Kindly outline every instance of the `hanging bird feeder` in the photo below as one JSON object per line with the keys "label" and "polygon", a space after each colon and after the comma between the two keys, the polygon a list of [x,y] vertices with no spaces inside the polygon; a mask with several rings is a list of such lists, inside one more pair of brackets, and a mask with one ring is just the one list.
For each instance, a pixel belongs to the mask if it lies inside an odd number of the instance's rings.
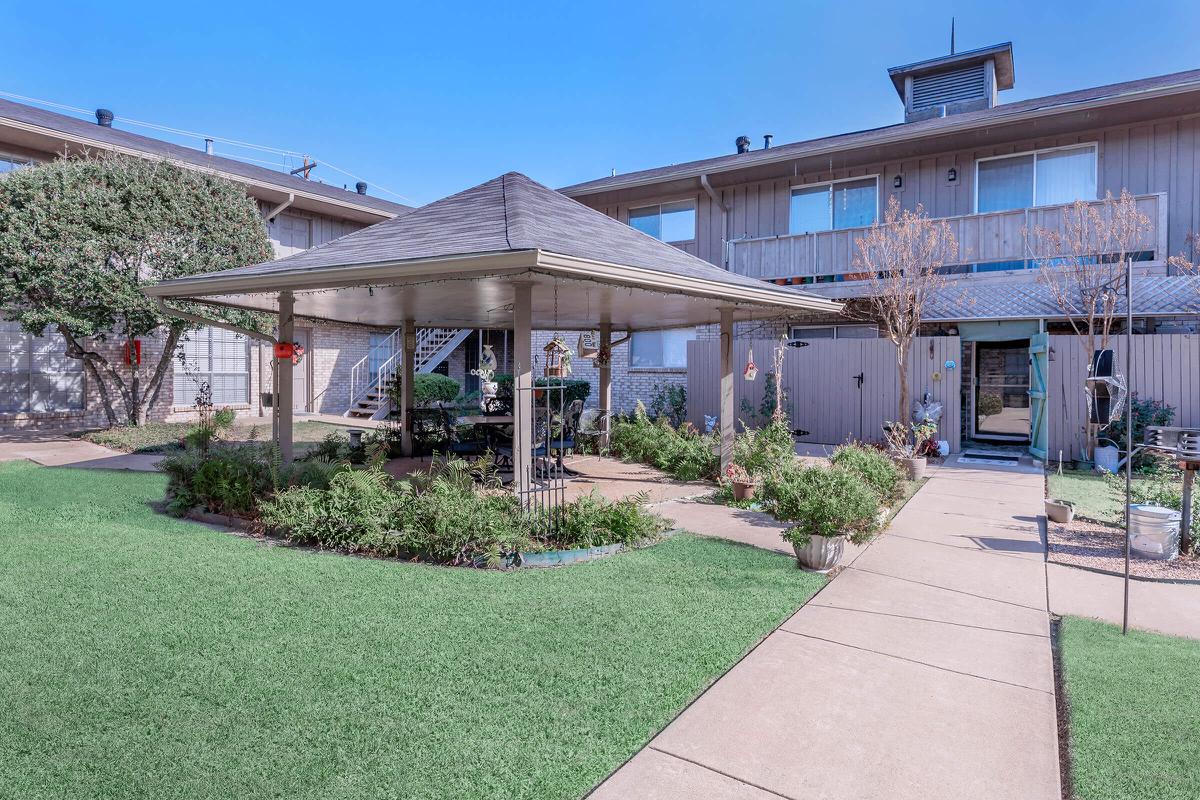
{"label": "hanging bird feeder", "polygon": [[748,352],[747,362],[744,369],[743,374],[744,379],[751,382],[755,380],[759,370],[754,360],[752,348]]}
{"label": "hanging bird feeder", "polygon": [[485,402],[494,399],[498,392],[498,384],[494,379],[497,367],[497,360],[491,345],[483,345],[478,368],[471,370],[471,374],[480,378],[480,385],[481,397]]}
{"label": "hanging bird feeder", "polygon": [[555,335],[544,348],[545,357],[544,376],[549,377],[565,378],[571,374],[572,350],[566,345],[565,341],[561,335]]}
{"label": "hanging bird feeder", "polygon": [[274,345],[274,356],[276,361],[280,361],[290,359],[293,364],[299,364],[304,355],[305,351],[304,347],[298,343],[292,342],[279,342]]}

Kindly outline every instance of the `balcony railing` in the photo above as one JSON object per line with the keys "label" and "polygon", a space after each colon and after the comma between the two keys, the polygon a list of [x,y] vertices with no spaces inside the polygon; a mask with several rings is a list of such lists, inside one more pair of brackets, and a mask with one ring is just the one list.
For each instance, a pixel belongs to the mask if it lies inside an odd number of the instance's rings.
{"label": "balcony railing", "polygon": [[[737,239],[730,242],[729,266],[732,271],[752,277],[767,279],[790,278],[814,278],[842,275],[842,280],[853,280],[859,239],[866,235],[870,228],[854,228],[795,235],[785,235]],[[1024,231],[1032,232],[1035,228],[1058,229],[1070,204],[959,216],[945,218],[959,245],[958,263],[965,264],[1025,261],[1031,256]],[[1136,249],[1154,253],[1150,261],[1161,262],[1167,258],[1167,197],[1164,192],[1134,196],[1138,209],[1150,219],[1151,225]]]}

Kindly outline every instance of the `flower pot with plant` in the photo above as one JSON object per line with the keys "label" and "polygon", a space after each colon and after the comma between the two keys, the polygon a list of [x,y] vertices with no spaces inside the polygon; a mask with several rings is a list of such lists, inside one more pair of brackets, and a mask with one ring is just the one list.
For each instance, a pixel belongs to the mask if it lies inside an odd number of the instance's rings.
{"label": "flower pot with plant", "polygon": [[779,520],[793,525],[781,535],[792,544],[800,567],[823,572],[834,568],[841,558],[845,540],[862,541],[869,537],[874,529],[879,508],[879,497],[864,481],[844,470],[821,467],[793,467],[770,475],[764,482],[764,493],[769,498],[768,509]]}
{"label": "flower pot with plant", "polygon": [[924,477],[927,461],[925,454],[930,443],[937,434],[937,427],[935,423],[927,421],[906,426],[890,422],[885,423],[884,428],[885,436],[890,453],[905,469],[908,479],[914,481],[920,480]]}
{"label": "flower pot with plant", "polygon": [[735,501],[746,501],[754,499],[755,483],[745,468],[738,464],[732,462],[725,471],[725,478],[731,485]]}

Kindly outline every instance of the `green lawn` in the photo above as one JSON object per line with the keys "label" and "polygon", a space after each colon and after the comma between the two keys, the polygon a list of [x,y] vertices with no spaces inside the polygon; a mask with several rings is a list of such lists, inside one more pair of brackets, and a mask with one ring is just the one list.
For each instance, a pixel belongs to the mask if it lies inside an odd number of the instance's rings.
{"label": "green lawn", "polygon": [[146,504],[162,497],[164,481],[160,475],[43,468],[21,462],[0,464],[0,553],[0,795],[17,798],[575,798],[587,792],[820,586],[822,579],[796,570],[790,558],[718,541],[681,536],[652,548],[574,567],[512,573],[431,567],[271,547],[154,514]]}
{"label": "green lawn", "polygon": [[[190,422],[150,422],[142,426],[122,426],[83,433],[83,438],[94,443],[125,452],[142,453],[157,453],[179,448],[179,442],[195,425]],[[297,452],[302,453],[307,449],[305,445],[321,442],[329,433],[338,432],[348,439],[345,427],[317,421],[296,421],[293,428],[293,439],[297,446]],[[271,422],[269,417],[257,422],[241,419],[230,429],[222,433],[222,438],[228,441],[248,441],[254,429],[259,442],[270,440]]]}
{"label": "green lawn", "polygon": [[1070,703],[1072,756],[1075,788],[1077,800],[1194,800],[1200,796],[1200,685],[1200,641],[1131,631],[1127,637],[1121,636],[1119,627],[1080,618],[1065,618],[1061,628],[1061,644],[1067,697]]}
{"label": "green lawn", "polygon": [[1047,474],[1049,497],[1074,502],[1077,514],[1100,522],[1115,525],[1123,525],[1123,500],[1111,491],[1102,475],[1087,472],[1065,471],[1061,476],[1055,470]]}

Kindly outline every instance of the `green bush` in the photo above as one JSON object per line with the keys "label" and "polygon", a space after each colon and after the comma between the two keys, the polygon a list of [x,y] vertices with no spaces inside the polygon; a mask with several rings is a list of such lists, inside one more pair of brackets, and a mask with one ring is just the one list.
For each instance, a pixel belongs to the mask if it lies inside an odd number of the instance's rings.
{"label": "green bush", "polygon": [[851,443],[838,447],[832,455],[831,462],[835,468],[846,471],[864,481],[872,488],[883,503],[889,504],[901,496],[903,489],[903,478],[899,469],[893,460],[878,449],[857,443]]}
{"label": "green bush", "polygon": [[[413,380],[413,408],[421,408],[452,403],[459,395],[461,388],[458,382],[447,376],[436,373],[415,373]],[[398,373],[386,388],[394,408],[398,409],[402,407],[402,375]]]}
{"label": "green bush", "polygon": [[664,416],[652,422],[640,400],[631,419],[618,419],[613,422],[610,433],[610,448],[613,454],[625,460],[653,465],[680,480],[714,479],[719,466],[719,456],[715,453],[716,435],[704,436],[688,424],[674,429]]}
{"label": "green bush", "polygon": [[561,522],[557,533],[552,542],[541,542],[545,549],[572,549],[617,544],[633,545],[656,536],[667,528],[666,521],[644,508],[649,496],[644,493],[614,501],[606,500],[597,490],[560,507]]}
{"label": "green bush", "polygon": [[867,538],[874,529],[880,506],[876,493],[856,476],[844,470],[814,466],[786,469],[767,477],[764,486],[767,497],[767,507],[778,520],[794,524],[783,536],[789,541],[804,545],[812,535],[826,536],[847,535],[853,542]]}
{"label": "green bush", "polygon": [[[1145,430],[1147,426],[1169,426],[1175,417],[1175,409],[1166,403],[1153,399],[1141,400],[1136,392],[1131,394],[1133,425],[1133,440],[1135,445],[1143,443],[1145,438]],[[1114,441],[1120,449],[1127,452],[1129,447],[1126,431],[1126,419],[1124,413],[1119,418],[1100,430],[1100,436]],[[1147,461],[1147,453],[1143,451],[1134,455],[1134,467],[1140,467]]]}
{"label": "green bush", "polygon": [[294,542],[344,551],[396,555],[403,552],[392,530],[394,520],[405,496],[394,488],[392,478],[380,469],[342,471],[333,476],[326,490],[302,486],[283,491],[261,504],[261,518],[264,525]]}
{"label": "green bush", "polygon": [[685,386],[675,383],[662,381],[655,386],[651,393],[650,411],[656,418],[665,416],[672,426],[679,428],[684,422],[687,415],[687,394]]}
{"label": "green bush", "polygon": [[[591,385],[589,381],[578,379],[548,378],[543,376],[535,378],[534,387],[564,387],[562,402],[564,407],[568,405],[575,400],[581,400],[585,402],[590,395]],[[505,414],[512,413],[514,378],[509,374],[497,374],[494,379],[497,384],[497,394],[495,401],[498,413]],[[558,398],[554,396],[554,401],[556,405]]]}
{"label": "green bush", "polygon": [[786,423],[777,421],[758,429],[747,427],[743,422],[743,431],[735,438],[733,450],[733,461],[745,469],[752,479],[758,480],[782,469],[788,468],[795,464],[795,446],[793,436]]}
{"label": "green bush", "polygon": [[273,448],[256,443],[239,445],[227,445],[211,449],[204,455],[194,449],[170,456],[159,463],[159,469],[168,475],[168,487],[169,509],[174,513],[182,515],[195,506],[203,506],[207,511],[242,516],[253,516],[258,500],[269,495],[276,485],[276,467]]}

